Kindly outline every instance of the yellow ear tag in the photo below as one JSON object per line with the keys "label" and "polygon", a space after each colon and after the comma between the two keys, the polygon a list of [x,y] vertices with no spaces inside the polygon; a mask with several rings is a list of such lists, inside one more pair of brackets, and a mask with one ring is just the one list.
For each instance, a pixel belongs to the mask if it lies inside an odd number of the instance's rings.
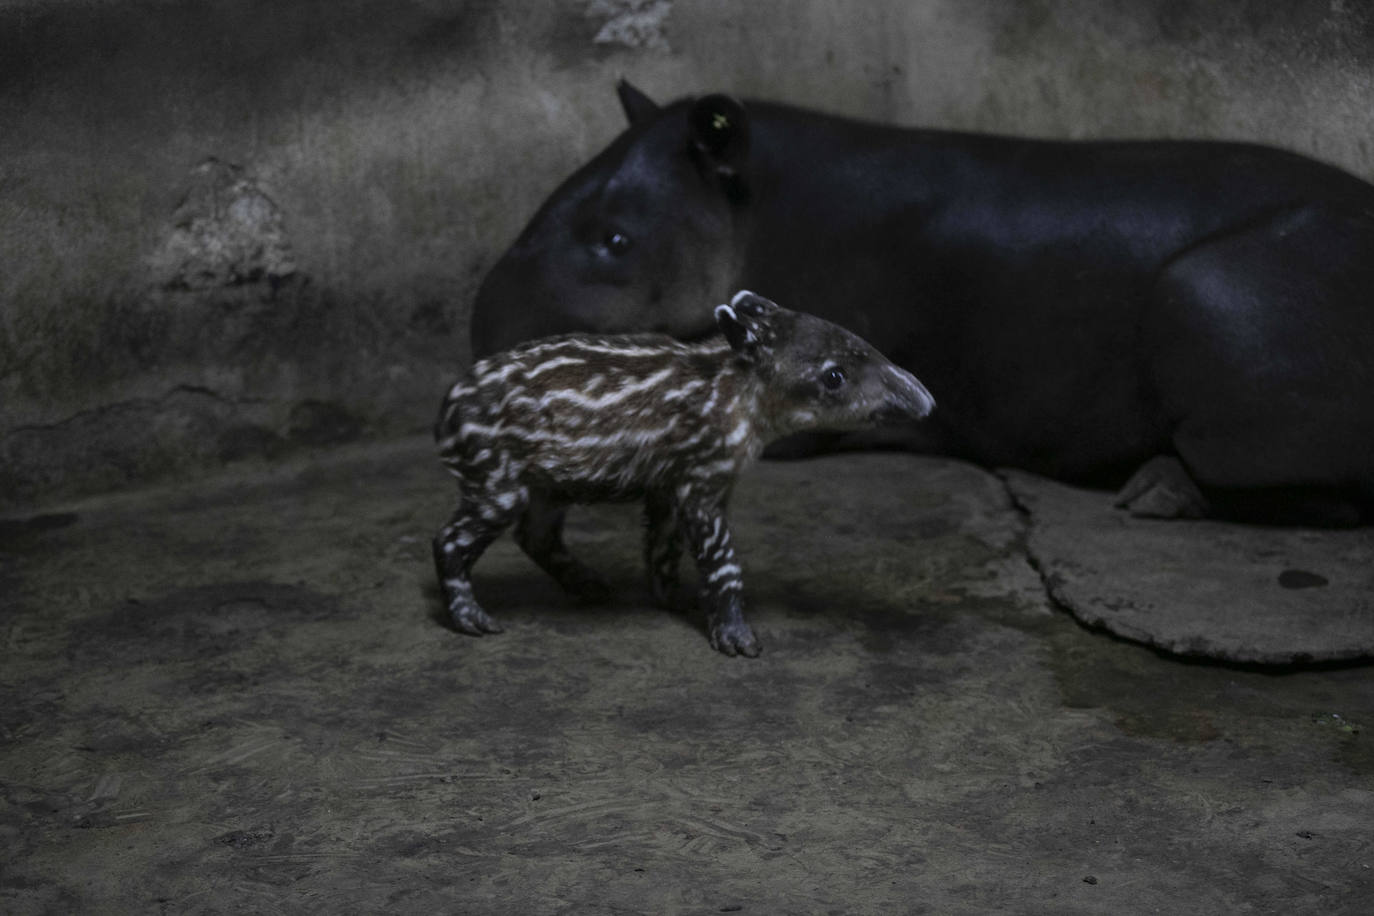
{"label": "yellow ear tag", "polygon": [[722,130],[729,126],[729,119],[724,113],[714,113],[712,119],[712,128],[717,131]]}

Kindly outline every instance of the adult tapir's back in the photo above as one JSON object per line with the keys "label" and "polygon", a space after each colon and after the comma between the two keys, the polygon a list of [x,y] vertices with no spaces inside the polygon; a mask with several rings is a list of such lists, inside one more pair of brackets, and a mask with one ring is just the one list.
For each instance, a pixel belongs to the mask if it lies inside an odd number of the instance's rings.
{"label": "adult tapir's back", "polygon": [[[898,129],[713,95],[660,108],[629,87],[620,89],[631,128],[557,190],[485,281],[474,310],[474,346],[483,353],[532,336],[568,330],[662,330],[689,337],[701,332],[693,305],[744,285],[787,300],[865,335],[941,393],[942,413],[909,437],[912,446],[1074,479],[1118,479],[1155,456],[1167,456],[1206,492],[1279,487],[1358,489],[1374,479],[1374,243],[1374,188],[1353,176],[1301,156],[1258,146],[1210,143],[1064,143]],[[1132,503],[1138,511],[1186,514],[1205,510],[1201,493],[1161,503],[1155,491],[1177,492],[1179,481],[1152,481]]]}

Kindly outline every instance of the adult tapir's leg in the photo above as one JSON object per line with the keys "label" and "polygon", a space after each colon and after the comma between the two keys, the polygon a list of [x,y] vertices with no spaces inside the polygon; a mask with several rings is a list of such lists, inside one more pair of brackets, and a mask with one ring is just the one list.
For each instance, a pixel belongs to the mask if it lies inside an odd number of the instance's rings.
{"label": "adult tapir's leg", "polygon": [[1210,514],[1318,524],[1348,524],[1359,520],[1361,495],[1374,494],[1374,215],[1339,213],[1323,206],[1289,208],[1183,253],[1164,269],[1142,323],[1142,351],[1164,415],[1170,421],[1177,460],[1149,463],[1121,494],[1128,507],[1142,514]]}

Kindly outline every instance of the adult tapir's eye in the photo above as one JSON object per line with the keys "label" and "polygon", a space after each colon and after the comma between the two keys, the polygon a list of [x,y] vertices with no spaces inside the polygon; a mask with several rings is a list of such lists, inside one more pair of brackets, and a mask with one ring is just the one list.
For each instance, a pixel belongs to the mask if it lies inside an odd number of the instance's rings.
{"label": "adult tapir's eye", "polygon": [[822,371],[821,378],[821,382],[826,389],[833,391],[838,390],[845,382],[847,378],[845,371],[840,366],[830,366]]}
{"label": "adult tapir's eye", "polygon": [[624,255],[632,246],[632,241],[628,235],[621,231],[612,229],[606,231],[602,240],[602,244],[609,253],[616,256]]}

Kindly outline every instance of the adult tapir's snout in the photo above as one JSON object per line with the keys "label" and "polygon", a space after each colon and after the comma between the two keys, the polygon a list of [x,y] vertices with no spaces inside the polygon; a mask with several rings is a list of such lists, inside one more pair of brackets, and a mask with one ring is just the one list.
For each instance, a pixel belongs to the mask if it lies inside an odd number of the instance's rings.
{"label": "adult tapir's snout", "polygon": [[480,359],[509,348],[523,341],[563,331],[577,330],[570,323],[560,321],[556,309],[533,307],[541,299],[526,276],[521,275],[529,270],[512,254],[508,254],[487,274],[475,297],[471,315],[470,331],[473,356]]}
{"label": "adult tapir's snout", "polygon": [[930,392],[915,376],[895,365],[889,364],[883,367],[882,380],[885,392],[884,402],[878,411],[875,419],[891,421],[918,421],[927,418],[935,408],[936,403]]}
{"label": "adult tapir's snout", "polygon": [[483,283],[474,302],[470,320],[470,338],[473,357],[478,359],[487,357],[509,345],[506,341],[508,336],[500,319],[491,306],[491,298],[487,293],[490,278],[488,274],[488,282]]}

